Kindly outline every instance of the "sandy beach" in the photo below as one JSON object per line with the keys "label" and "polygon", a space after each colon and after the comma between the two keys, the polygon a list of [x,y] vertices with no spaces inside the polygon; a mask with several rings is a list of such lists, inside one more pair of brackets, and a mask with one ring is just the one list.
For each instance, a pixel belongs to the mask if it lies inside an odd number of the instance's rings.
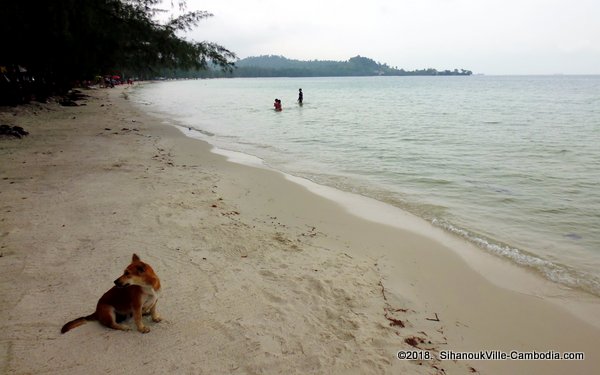
{"label": "sandy beach", "polygon": [[[594,374],[600,367],[600,299],[556,285],[535,274],[489,255],[403,212],[371,200],[326,188],[266,168],[231,162],[226,156],[212,152],[210,144],[185,136],[180,130],[142,112],[127,100],[127,87],[83,91],[91,97],[73,108],[52,103],[0,109],[0,124],[19,125],[31,133],[22,139],[0,138],[0,300],[0,372],[4,374],[118,374],[138,371],[161,374]],[[151,333],[112,331],[93,321],[62,336],[59,329],[69,320],[92,313],[98,300],[130,261],[133,252],[152,265],[163,285],[158,307],[163,322],[146,321]],[[483,352],[584,352],[585,361],[440,360],[449,352]],[[400,350],[428,353],[432,359],[397,360]]]}

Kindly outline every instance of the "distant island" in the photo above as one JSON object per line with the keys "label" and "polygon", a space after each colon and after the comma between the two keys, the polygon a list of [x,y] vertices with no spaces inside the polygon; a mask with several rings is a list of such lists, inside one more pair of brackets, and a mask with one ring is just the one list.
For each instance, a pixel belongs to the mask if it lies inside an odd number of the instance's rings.
{"label": "distant island", "polygon": [[353,57],[346,61],[314,60],[307,61],[290,59],[283,56],[269,55],[249,57],[235,61],[235,68],[230,72],[224,72],[215,67],[204,71],[173,71],[163,72],[165,77],[174,78],[205,78],[228,77],[326,77],[349,76],[467,76],[472,75],[472,71],[463,69],[445,70],[441,71],[431,68],[411,71],[388,66],[366,57],[358,56]]}

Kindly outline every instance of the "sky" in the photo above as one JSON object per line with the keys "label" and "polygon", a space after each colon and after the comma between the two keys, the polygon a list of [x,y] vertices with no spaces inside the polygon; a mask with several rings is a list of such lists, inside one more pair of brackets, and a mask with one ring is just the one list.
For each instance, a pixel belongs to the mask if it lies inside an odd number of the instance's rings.
{"label": "sky", "polygon": [[358,54],[392,66],[409,70],[426,68],[445,69],[466,69],[483,74],[600,74],[600,0],[318,0],[187,0],[188,10],[205,10],[215,15],[204,20],[192,31],[186,33],[185,38],[197,41],[211,41],[222,45],[237,54],[239,58],[263,55],[279,55],[298,60],[332,60],[345,61]]}

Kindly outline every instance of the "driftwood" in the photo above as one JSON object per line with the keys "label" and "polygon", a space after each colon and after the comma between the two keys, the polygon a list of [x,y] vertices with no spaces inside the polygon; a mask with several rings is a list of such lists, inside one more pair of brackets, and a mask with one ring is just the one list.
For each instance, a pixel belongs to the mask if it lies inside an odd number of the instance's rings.
{"label": "driftwood", "polygon": [[426,320],[439,322],[440,320],[437,313],[435,313],[435,318],[426,318]]}

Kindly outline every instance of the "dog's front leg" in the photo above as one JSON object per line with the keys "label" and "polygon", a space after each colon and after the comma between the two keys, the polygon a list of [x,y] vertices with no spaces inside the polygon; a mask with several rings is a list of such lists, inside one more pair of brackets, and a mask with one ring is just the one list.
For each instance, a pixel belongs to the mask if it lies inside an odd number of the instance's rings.
{"label": "dog's front leg", "polygon": [[134,313],[133,311],[134,319],[135,323],[137,327],[137,330],[142,333],[146,333],[150,332],[150,329],[146,327],[143,323],[142,318],[142,305],[141,301],[135,301],[137,302],[134,307]]}
{"label": "dog's front leg", "polygon": [[156,308],[157,302],[155,302],[151,308],[150,312],[151,314],[152,319],[154,322],[158,322],[162,321],[162,319],[158,313]]}

